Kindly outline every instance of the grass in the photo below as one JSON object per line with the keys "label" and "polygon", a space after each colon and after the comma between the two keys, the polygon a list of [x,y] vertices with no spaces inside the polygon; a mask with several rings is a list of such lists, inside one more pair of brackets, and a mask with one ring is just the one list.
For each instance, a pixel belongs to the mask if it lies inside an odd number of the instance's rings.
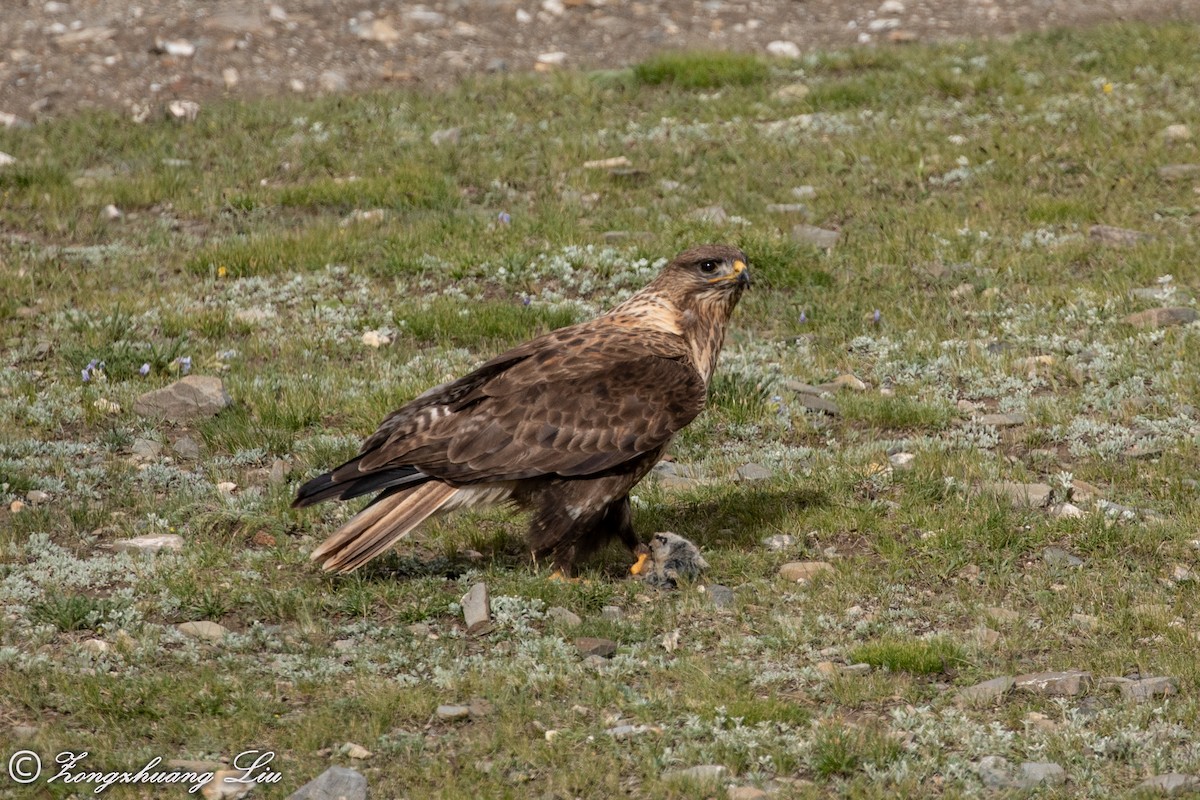
{"label": "grass", "polygon": [[[13,725],[43,758],[68,749],[92,752],[95,768],[130,769],[153,757],[230,761],[245,749],[273,749],[282,783],[255,788],[255,797],[281,799],[332,764],[359,768],[376,796],[692,797],[707,789],[661,776],[704,763],[727,767],[726,783],[767,787],[781,796],[983,796],[975,765],[982,756],[1061,763],[1071,778],[1054,796],[1122,796],[1153,772],[1200,773],[1196,582],[1177,578],[1198,565],[1197,325],[1139,331],[1121,320],[1156,303],[1131,290],[1165,286],[1181,306],[1200,294],[1197,182],[1160,179],[1160,165],[1200,162],[1195,141],[1168,141],[1167,124],[1200,128],[1200,35],[1194,27],[1128,25],[932,47],[862,48],[767,63],[748,55],[667,54],[626,71],[484,78],[450,91],[213,103],[189,126],[92,111],[0,134],[0,149],[19,159],[0,180],[0,742]],[[702,580],[732,588],[733,605],[718,609],[696,584],[660,593],[628,580],[625,554],[611,547],[584,565],[585,583],[559,585],[527,559],[522,519],[502,510],[458,514],[416,530],[396,551],[350,578],[318,574],[307,555],[362,503],[291,510],[297,484],[348,458],[388,410],[523,339],[602,311],[644,284],[673,252],[702,240],[728,240],[749,252],[755,285],[738,310],[703,414],[672,445],[680,482],[650,478],[634,492],[638,531],[674,530],[699,543],[711,567]],[[1068,668],[1178,678],[1180,694],[1137,705],[1106,689],[1061,701],[1014,693],[995,706],[959,707],[955,690],[998,676]],[[221,375],[235,405],[191,427],[157,424],[133,412],[138,395],[177,380],[188,358],[193,374]],[[1024,507],[975,487],[989,481],[1061,483],[1074,478],[1082,519]],[[786,383],[822,384],[850,373],[867,387],[833,393],[837,416],[804,410]],[[465,636],[458,602],[480,580],[492,593],[495,630],[481,639]],[[177,532],[184,551],[147,558],[115,551],[117,538]],[[1098,222],[1155,235],[1132,248],[1112,248],[1087,237]],[[810,586],[780,580],[782,563],[821,560],[837,565]],[[571,642],[600,635],[619,644],[612,661],[585,664]],[[792,238],[799,221],[842,232],[828,253]],[[229,629],[219,644],[185,637],[175,625],[205,619]],[[437,705],[482,701],[469,721],[440,721]],[[623,154],[634,174],[583,168],[585,162]],[[1045,563],[1049,546],[1084,559],[1077,569]],[[1025,414],[1015,427],[981,425],[982,413]],[[824,663],[872,665],[870,673],[824,675]],[[734,479],[749,461],[771,471],[762,482]],[[696,219],[693,210],[723,206],[728,225]],[[459,144],[433,145],[431,132],[459,126]],[[1104,512],[1079,481],[1130,512]],[[162,445],[159,457],[134,457],[143,438]],[[555,620],[553,606],[583,617],[577,628]],[[100,213],[111,202],[126,213],[114,223]],[[353,762],[347,742],[374,754]],[[767,210],[800,201],[803,213]]]}

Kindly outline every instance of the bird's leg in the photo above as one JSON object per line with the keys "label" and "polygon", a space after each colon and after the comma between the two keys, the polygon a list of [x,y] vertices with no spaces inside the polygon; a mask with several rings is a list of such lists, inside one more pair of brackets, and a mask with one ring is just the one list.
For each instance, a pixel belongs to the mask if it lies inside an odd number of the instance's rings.
{"label": "bird's leg", "polygon": [[646,545],[640,542],[632,525],[632,515],[631,506],[628,495],[618,499],[607,506],[600,524],[613,532],[630,551],[636,560],[629,570],[632,575],[640,575],[646,568],[646,563],[650,555],[650,550]]}

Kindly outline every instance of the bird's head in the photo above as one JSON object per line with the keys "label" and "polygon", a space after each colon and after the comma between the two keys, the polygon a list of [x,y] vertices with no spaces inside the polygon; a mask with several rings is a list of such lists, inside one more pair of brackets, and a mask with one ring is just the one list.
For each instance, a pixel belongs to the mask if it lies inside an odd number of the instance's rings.
{"label": "bird's head", "polygon": [[662,276],[688,295],[711,300],[719,297],[732,305],[751,284],[747,256],[739,248],[722,244],[706,244],[683,251],[674,258],[663,271]]}

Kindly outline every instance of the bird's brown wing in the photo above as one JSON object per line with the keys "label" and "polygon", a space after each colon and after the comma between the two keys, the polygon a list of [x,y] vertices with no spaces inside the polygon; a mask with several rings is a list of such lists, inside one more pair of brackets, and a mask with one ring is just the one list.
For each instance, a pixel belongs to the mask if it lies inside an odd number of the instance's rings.
{"label": "bird's brown wing", "polygon": [[389,419],[365,444],[355,469],[360,474],[411,466],[428,476],[459,483],[514,480],[544,475],[579,476],[603,472],[666,443],[671,436],[694,419],[704,407],[706,391],[702,376],[690,365],[674,336],[614,329],[545,337],[487,363],[474,373],[441,389],[446,399],[431,395],[432,404],[423,410]]}

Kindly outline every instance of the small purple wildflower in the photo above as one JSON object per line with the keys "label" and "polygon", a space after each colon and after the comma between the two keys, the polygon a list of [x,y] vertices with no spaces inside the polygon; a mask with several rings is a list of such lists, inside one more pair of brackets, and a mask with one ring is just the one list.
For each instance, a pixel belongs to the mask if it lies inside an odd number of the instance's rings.
{"label": "small purple wildflower", "polygon": [[531,305],[531,296],[523,293],[521,297],[523,306],[527,307]]}
{"label": "small purple wildflower", "polygon": [[145,362],[139,369],[139,374],[144,377],[148,375],[151,369],[151,366],[149,362]]}
{"label": "small purple wildflower", "polygon": [[84,368],[81,372],[82,382],[89,382],[91,378],[91,373],[89,368]]}
{"label": "small purple wildflower", "polygon": [[511,223],[511,217],[509,213],[501,211],[498,215],[497,220],[502,224],[507,225]]}
{"label": "small purple wildflower", "polygon": [[802,310],[800,314],[799,321],[800,324],[805,324],[808,320],[806,312]]}
{"label": "small purple wildflower", "polygon": [[873,314],[873,320],[876,325],[881,321],[881,311],[878,309],[876,309]]}

